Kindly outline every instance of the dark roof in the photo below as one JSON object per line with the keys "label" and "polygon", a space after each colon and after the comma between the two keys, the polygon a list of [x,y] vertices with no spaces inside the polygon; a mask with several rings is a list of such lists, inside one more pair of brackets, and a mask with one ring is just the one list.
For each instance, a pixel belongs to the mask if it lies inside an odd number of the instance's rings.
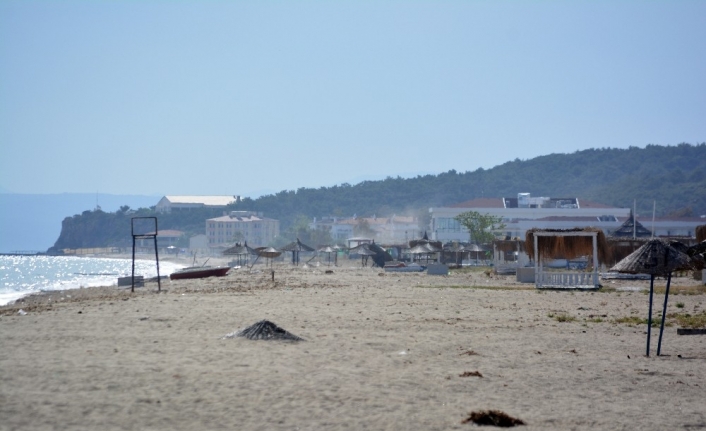
{"label": "dark roof", "polygon": [[652,232],[644,227],[640,222],[635,220],[631,211],[631,213],[628,218],[617,230],[613,232],[612,236],[617,237],[633,237],[633,233],[637,237],[652,237]]}

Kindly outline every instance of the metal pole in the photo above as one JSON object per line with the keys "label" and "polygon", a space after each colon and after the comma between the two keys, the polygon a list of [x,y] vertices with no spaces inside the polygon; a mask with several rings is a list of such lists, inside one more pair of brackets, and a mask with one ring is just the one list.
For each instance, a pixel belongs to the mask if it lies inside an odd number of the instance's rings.
{"label": "metal pole", "polygon": [[131,292],[135,293],[134,292],[134,287],[135,281],[134,277],[135,267],[135,242],[136,240],[134,234],[132,237],[132,283]]}
{"label": "metal pole", "polygon": [[654,274],[652,274],[651,277],[650,289],[649,302],[649,313],[648,318],[647,335],[647,339],[646,356],[650,356],[650,346],[651,326],[652,316],[653,294]]}
{"label": "metal pole", "polygon": [[669,292],[671,279],[671,271],[668,275],[665,297],[663,306],[663,310],[661,322],[660,332],[658,341],[658,345],[657,356],[659,356],[661,352],[661,345],[664,326],[667,311],[668,299]]}
{"label": "metal pole", "polygon": [[[158,291],[161,291],[161,283],[159,269],[159,260],[158,256],[157,239],[157,230],[155,233],[154,239],[155,255],[156,259],[157,275],[158,287]],[[156,223],[156,218],[155,220],[155,225]]]}

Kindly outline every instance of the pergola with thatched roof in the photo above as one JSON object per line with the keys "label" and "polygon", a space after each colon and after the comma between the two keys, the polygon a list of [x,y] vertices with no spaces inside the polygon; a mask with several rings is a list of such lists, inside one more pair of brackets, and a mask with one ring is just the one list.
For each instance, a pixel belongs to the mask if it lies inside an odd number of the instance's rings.
{"label": "pergola with thatched roof", "polygon": [[[596,228],[577,228],[573,229],[532,229],[526,232],[525,250],[535,263],[535,288],[582,289],[599,289],[598,270],[599,257],[604,262],[608,251],[603,231]],[[544,272],[543,260],[553,259],[559,257],[569,259],[588,255],[592,256],[593,269],[592,273],[582,272]]]}

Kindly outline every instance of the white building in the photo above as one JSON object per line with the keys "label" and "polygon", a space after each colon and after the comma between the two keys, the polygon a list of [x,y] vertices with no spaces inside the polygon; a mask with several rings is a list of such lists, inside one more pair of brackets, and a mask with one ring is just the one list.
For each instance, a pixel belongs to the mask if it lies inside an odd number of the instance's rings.
{"label": "white building", "polygon": [[240,200],[240,197],[236,195],[230,196],[179,196],[169,195],[164,197],[155,205],[156,212],[161,213],[167,213],[176,210],[187,210],[197,208],[224,208],[228,205],[235,203]]}
{"label": "white building", "polygon": [[347,218],[327,217],[320,219],[314,218],[313,222],[309,224],[310,229],[323,229],[328,230],[333,240],[337,242],[342,242],[355,236],[355,229],[360,223],[367,225],[374,234],[372,237],[376,242],[386,244],[404,243],[416,238],[420,238],[423,234],[419,227],[417,218],[409,216],[400,216],[394,215],[391,217],[355,217]]}
{"label": "white building", "polygon": [[233,211],[228,215],[206,220],[206,232],[209,247],[215,247],[231,245],[237,241],[247,241],[249,246],[254,248],[270,244],[279,234],[279,220],[272,219],[263,217],[261,213],[257,213],[248,211]]}
{"label": "white building", "polygon": [[531,197],[528,193],[520,193],[517,198],[480,198],[447,207],[430,208],[431,218],[430,230],[432,239],[444,242],[451,241],[469,241],[469,232],[454,218],[463,212],[474,211],[499,217],[506,226],[499,235],[524,238],[526,231],[532,228],[555,228],[596,227],[606,230],[617,229],[630,213],[630,208],[617,208],[574,198]]}

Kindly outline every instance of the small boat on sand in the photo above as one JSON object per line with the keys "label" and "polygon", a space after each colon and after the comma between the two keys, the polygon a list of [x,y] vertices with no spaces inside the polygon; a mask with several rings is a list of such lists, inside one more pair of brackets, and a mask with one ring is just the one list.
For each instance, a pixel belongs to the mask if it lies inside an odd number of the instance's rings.
{"label": "small boat on sand", "polygon": [[228,266],[220,266],[216,267],[206,266],[199,266],[195,267],[189,267],[181,269],[169,275],[171,280],[173,280],[203,278],[214,276],[225,276],[231,268]]}
{"label": "small boat on sand", "polygon": [[387,262],[384,267],[385,272],[422,272],[426,270],[426,266],[419,265],[415,263],[407,264],[403,262]]}

